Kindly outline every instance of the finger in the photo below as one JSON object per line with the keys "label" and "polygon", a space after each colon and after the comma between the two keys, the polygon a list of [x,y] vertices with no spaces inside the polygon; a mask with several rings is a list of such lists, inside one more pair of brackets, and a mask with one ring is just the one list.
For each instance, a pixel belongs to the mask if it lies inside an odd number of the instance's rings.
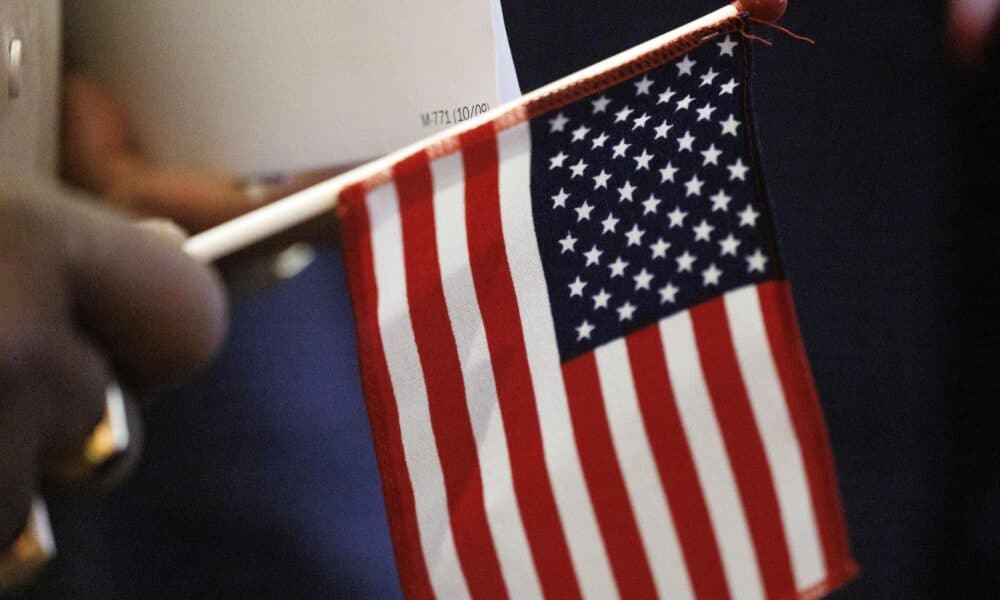
{"label": "finger", "polygon": [[[0,487],[0,549],[7,548],[20,532],[27,517],[35,481],[36,460],[40,446],[40,431],[43,427],[42,420],[37,410],[33,410],[32,404],[21,386],[10,386],[5,391],[0,419]],[[24,346],[13,344],[9,333],[5,333],[4,339],[0,341],[0,349],[5,351],[0,360],[0,379],[5,385],[19,381],[21,371],[37,361],[29,354],[35,354],[34,350],[26,351]]]}
{"label": "finger", "polygon": [[[20,326],[18,317],[30,315],[30,308],[16,313],[0,310],[0,381],[3,385],[0,406],[0,508],[0,549],[6,548],[21,531],[29,509],[31,494],[34,488],[37,460],[45,427],[45,412],[34,399],[33,388],[41,380],[38,369],[43,368],[53,345],[43,321],[37,328]],[[17,310],[15,303],[3,302],[8,294],[0,293],[0,305]]]}
{"label": "finger", "polygon": [[105,388],[109,379],[106,365],[99,354],[69,332],[51,332],[47,335],[5,343],[5,348],[15,349],[4,362],[2,379],[7,382],[17,381],[21,383],[4,395],[0,425],[0,482],[0,551],[18,536],[24,527],[33,493],[38,489],[39,480],[54,472],[55,466],[68,457],[76,456],[103,413]]}
{"label": "finger", "polygon": [[[14,292],[6,295],[8,302],[32,307],[41,316],[23,322],[28,330],[36,330],[36,321],[57,324],[75,314],[75,322],[105,354],[113,370],[127,384],[160,386],[204,366],[214,355],[222,344],[226,323],[226,298],[215,271],[190,259],[173,241],[145,230],[105,210],[99,209],[86,197],[74,195],[48,182],[24,177],[12,180],[0,178],[0,240],[0,251],[6,259],[0,262],[0,281]],[[0,292],[0,314],[18,314],[2,304],[5,295]],[[24,289],[32,284],[38,289]]]}
{"label": "finger", "polygon": [[160,236],[86,206],[71,206],[75,218],[66,226],[74,230],[65,232],[71,291],[81,324],[106,352],[116,372],[131,379],[131,383],[144,386],[168,383],[203,366],[215,355],[222,343],[226,324],[226,300],[221,286],[214,272],[185,255],[176,245]]}
{"label": "finger", "polygon": [[106,361],[98,349],[75,334],[69,333],[62,337],[58,351],[50,353],[47,381],[35,387],[36,405],[49,407],[50,413],[45,415],[40,460],[43,464],[43,471],[47,471],[52,465],[71,457],[76,457],[104,413],[106,389],[114,378]]}
{"label": "finger", "polygon": [[[55,281],[48,274],[59,270],[57,262],[42,259],[33,261],[34,272],[29,276],[9,268],[0,276],[0,456],[8,470],[0,478],[12,477],[11,473],[36,472],[36,461],[50,463],[78,452],[87,436],[102,416],[104,391],[111,378],[107,364],[97,350],[79,337],[60,302],[45,302],[42,297],[65,297],[63,282]],[[16,262],[26,257],[15,246],[7,246]]]}
{"label": "finger", "polygon": [[106,391],[113,377],[101,353],[89,342],[81,338],[64,310],[55,314],[45,302],[32,302],[41,292],[51,296],[63,296],[59,283],[54,284],[46,275],[53,263],[46,263],[44,258],[35,262],[35,278],[22,275],[11,279],[9,269],[3,280],[6,285],[0,286],[0,395],[0,454],[8,470],[0,474],[0,481],[14,480],[18,498],[23,498],[23,492],[39,474],[45,479],[89,476],[89,469],[96,466],[81,460],[83,447],[104,415]]}
{"label": "finger", "polygon": [[159,217],[152,217],[141,220],[135,223],[138,227],[143,228],[157,235],[181,248],[189,236],[187,232],[171,220]]}
{"label": "finger", "polygon": [[29,514],[34,483],[33,470],[34,448],[28,447],[29,439],[5,438],[0,444],[4,452],[4,460],[0,462],[0,481],[5,482],[0,488],[0,552],[9,547],[23,530]]}
{"label": "finger", "polygon": [[115,161],[107,186],[99,191],[112,204],[143,215],[166,217],[176,222],[189,231],[198,232],[236,217],[261,205],[257,198],[244,192],[243,187],[234,179],[213,173],[191,172],[150,166],[141,161],[138,156],[133,154],[121,158]]}

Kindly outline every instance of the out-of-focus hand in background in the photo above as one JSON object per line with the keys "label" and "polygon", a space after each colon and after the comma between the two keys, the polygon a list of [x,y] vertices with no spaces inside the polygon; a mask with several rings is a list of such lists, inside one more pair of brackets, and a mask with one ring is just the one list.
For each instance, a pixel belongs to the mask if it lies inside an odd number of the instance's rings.
{"label": "out-of-focus hand in background", "polygon": [[231,177],[215,173],[182,171],[150,164],[143,159],[141,144],[134,136],[128,111],[109,89],[100,83],[68,72],[64,80],[62,148],[61,157],[62,175],[67,181],[100,196],[108,203],[141,215],[163,217],[174,221],[189,231],[196,232],[230,219],[259,205],[258,198],[245,192],[242,186]]}
{"label": "out-of-focus hand in background", "polygon": [[[142,141],[136,138],[128,110],[111,89],[101,82],[72,73],[66,73],[64,78],[61,159],[62,175],[66,181],[98,196],[102,201],[140,216],[169,219],[192,234],[219,224],[342,172],[345,166],[318,169],[288,175],[275,182],[248,185],[227,174],[185,170],[151,164],[142,153]],[[268,240],[222,265],[224,269],[273,253],[303,239],[327,244],[337,236],[328,219],[320,219],[295,228],[272,240]]]}

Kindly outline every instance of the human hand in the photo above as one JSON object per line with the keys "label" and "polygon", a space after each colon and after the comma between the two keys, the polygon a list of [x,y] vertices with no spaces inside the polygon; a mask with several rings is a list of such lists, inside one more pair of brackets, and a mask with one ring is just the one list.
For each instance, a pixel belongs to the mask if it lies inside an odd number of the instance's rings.
{"label": "human hand", "polygon": [[[245,186],[226,175],[153,166],[141,154],[141,142],[136,140],[127,111],[118,98],[100,82],[67,72],[64,78],[62,149],[62,174],[67,181],[100,197],[102,201],[142,216],[163,218],[173,221],[192,234],[201,231],[341,173],[352,165],[323,168],[292,174],[274,182]],[[321,244],[330,243],[336,236],[327,219],[319,219],[303,225],[265,242],[221,265],[224,271],[236,264],[244,265],[283,249],[293,242],[305,240]]]}
{"label": "human hand", "polygon": [[160,389],[208,363],[221,345],[225,329],[226,299],[214,273],[186,256],[176,243],[134,225],[48,184],[21,182],[0,174],[0,458],[0,549],[6,548],[23,528],[32,495],[41,480],[54,473],[57,466],[76,453],[102,413],[105,388],[114,375],[128,388],[141,392]]}
{"label": "human hand", "polygon": [[239,183],[232,178],[222,174],[187,171],[152,165],[142,155],[140,142],[136,140],[128,112],[122,103],[101,83],[67,72],[63,83],[62,174],[66,180],[102,198],[107,203],[140,215],[161,217],[173,220],[188,231],[197,232],[235,217],[256,207],[265,199],[259,195],[247,194]]}

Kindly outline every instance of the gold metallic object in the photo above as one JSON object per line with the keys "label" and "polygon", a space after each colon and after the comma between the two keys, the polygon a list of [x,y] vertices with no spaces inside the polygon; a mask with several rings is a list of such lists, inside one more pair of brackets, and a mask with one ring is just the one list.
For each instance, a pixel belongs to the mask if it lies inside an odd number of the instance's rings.
{"label": "gold metallic object", "polygon": [[130,436],[127,420],[124,396],[118,384],[113,382],[107,386],[105,396],[105,409],[101,420],[87,438],[81,451],[77,456],[65,462],[58,467],[57,472],[60,478],[72,481],[86,479],[115,458],[121,455],[128,448]]}
{"label": "gold metallic object", "polygon": [[[130,436],[124,396],[118,384],[113,382],[106,387],[104,412],[100,421],[87,438],[77,456],[60,465],[57,469],[57,477],[71,482],[86,481],[125,453],[129,446]],[[34,498],[25,528],[9,548],[0,550],[0,591],[8,590],[25,582],[35,572],[55,555],[55,545],[45,502],[40,498]]]}
{"label": "gold metallic object", "polygon": [[27,581],[35,572],[55,555],[55,545],[46,505],[42,499],[34,498],[27,522],[22,532],[9,548],[0,552],[0,591],[9,590]]}

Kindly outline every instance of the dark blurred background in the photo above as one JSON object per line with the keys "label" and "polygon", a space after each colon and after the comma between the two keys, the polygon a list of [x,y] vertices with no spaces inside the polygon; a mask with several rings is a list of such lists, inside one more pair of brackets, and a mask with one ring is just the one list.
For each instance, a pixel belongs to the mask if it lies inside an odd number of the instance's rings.
{"label": "dark blurred background", "polygon": [[[834,598],[936,598],[996,596],[1000,591],[1000,448],[998,440],[998,299],[1000,173],[1000,58],[996,42],[976,65],[959,67],[946,46],[943,0],[815,2],[793,0],[783,25],[818,42],[813,47],[768,29],[754,31],[774,40],[774,47],[754,44],[756,125],[787,270],[795,295],[801,325],[829,426],[852,543],[863,573]],[[323,252],[301,276],[235,306],[233,331],[221,361],[202,380],[148,411],[146,456],[133,479],[106,501],[52,506],[63,555],[28,596],[48,598],[243,597],[392,597],[399,595],[357,373],[342,267],[336,252]],[[503,3],[512,51],[524,92],[720,7],[723,0],[508,0]]]}

